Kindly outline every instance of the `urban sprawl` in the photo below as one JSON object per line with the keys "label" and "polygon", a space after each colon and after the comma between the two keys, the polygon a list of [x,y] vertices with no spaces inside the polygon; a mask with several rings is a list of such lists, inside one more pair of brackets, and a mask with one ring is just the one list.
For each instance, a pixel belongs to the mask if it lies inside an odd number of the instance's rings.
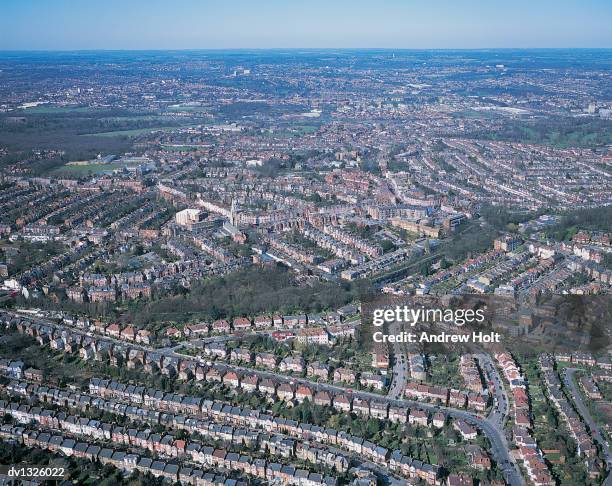
{"label": "urban sprawl", "polygon": [[[609,51],[263,51],[27,53],[0,54],[0,464],[62,465],[75,483],[234,486],[269,484],[305,486],[449,485],[595,485],[611,483],[612,370],[609,311],[587,337],[584,320],[563,317],[559,309],[610,296],[612,285],[612,107]],[[393,339],[372,340],[371,334],[400,335],[399,316],[372,323],[364,310],[366,298],[448,299],[467,294],[509,301],[503,324],[479,334],[495,345],[441,354]],[[570,349],[550,349],[550,337],[569,329],[577,339]],[[496,332],[532,343],[528,349],[508,345]],[[448,341],[443,329],[427,321],[434,331]]]}

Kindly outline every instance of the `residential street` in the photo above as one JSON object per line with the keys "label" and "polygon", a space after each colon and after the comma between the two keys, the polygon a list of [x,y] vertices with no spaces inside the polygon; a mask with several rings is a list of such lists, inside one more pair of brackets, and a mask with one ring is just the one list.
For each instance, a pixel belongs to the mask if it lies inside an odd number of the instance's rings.
{"label": "residential street", "polygon": [[[567,368],[564,370],[563,377],[564,384],[571,392],[571,397],[573,400],[579,413],[588,426],[592,437],[603,450],[607,465],[612,467],[612,457],[610,451],[609,445],[602,434],[600,429],[592,417],[587,407],[584,402],[583,398],[575,380],[575,374],[581,369],[573,368]],[[606,480],[606,484],[611,484],[610,474]]]}
{"label": "residential street", "polygon": [[[214,363],[215,367],[222,372],[231,370],[257,374],[261,378],[272,378],[280,382],[295,384],[297,383],[306,385],[315,391],[322,390],[336,394],[346,395],[367,400],[375,400],[392,405],[419,409],[430,412],[443,411],[451,417],[462,419],[480,430],[487,436],[491,443],[491,454],[503,472],[506,482],[511,486],[521,486],[525,484],[518,468],[511,455],[505,438],[496,425],[486,418],[471,412],[417,401],[389,397],[370,392],[360,391],[334,385],[319,383],[302,378],[288,376],[277,373],[223,363]],[[161,351],[156,348],[130,344],[131,347],[172,357],[183,359],[196,359],[192,356],[181,354],[174,351]],[[32,318],[19,314],[19,318],[32,320],[34,322],[43,322],[49,326],[60,329],[68,329],[75,333],[86,334],[82,331],[57,324],[48,320],[37,318]],[[124,341],[103,336],[95,336],[102,341],[109,341],[119,344],[126,345]]]}

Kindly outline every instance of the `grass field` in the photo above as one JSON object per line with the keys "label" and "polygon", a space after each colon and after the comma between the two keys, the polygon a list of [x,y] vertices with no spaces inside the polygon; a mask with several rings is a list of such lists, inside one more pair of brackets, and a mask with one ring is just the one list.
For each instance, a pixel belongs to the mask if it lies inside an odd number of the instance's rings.
{"label": "grass field", "polygon": [[175,119],[170,116],[148,115],[142,114],[144,115],[113,116],[100,118],[101,121],[108,122],[138,122],[145,121],[163,123]]}
{"label": "grass field", "polygon": [[108,164],[97,164],[75,165],[65,165],[54,170],[53,173],[56,174],[69,174],[77,176],[85,176],[89,174],[98,174],[108,172],[123,167],[123,164],[113,163]]}
{"label": "grass field", "polygon": [[171,106],[166,109],[166,111],[170,113],[175,112],[189,112],[198,113],[202,112],[204,113],[208,111],[210,107],[204,106],[191,106],[186,105],[182,106]]}
{"label": "grass field", "polygon": [[201,147],[194,145],[175,145],[177,146],[162,145],[161,148],[166,151],[194,151],[200,149]]}
{"label": "grass field", "polygon": [[55,175],[62,175],[80,177],[87,176],[90,174],[101,174],[106,173],[129,166],[128,164],[116,162],[112,162],[107,164],[96,164],[74,165],[65,165],[54,169],[52,173]]}
{"label": "grass field", "polygon": [[39,114],[50,114],[73,113],[88,113],[96,110],[95,108],[87,107],[68,106],[46,105],[40,105],[35,107],[27,108],[22,109],[24,112],[30,114],[34,113]]}
{"label": "grass field", "polygon": [[320,127],[319,125],[295,125],[291,127],[294,131],[295,130],[301,134],[308,134],[316,132]]}
{"label": "grass field", "polygon": [[147,128],[124,130],[106,132],[83,134],[83,136],[110,137],[115,137],[126,136],[128,137],[137,136],[158,131],[164,131],[166,132],[188,127],[189,125],[183,126],[164,126]]}

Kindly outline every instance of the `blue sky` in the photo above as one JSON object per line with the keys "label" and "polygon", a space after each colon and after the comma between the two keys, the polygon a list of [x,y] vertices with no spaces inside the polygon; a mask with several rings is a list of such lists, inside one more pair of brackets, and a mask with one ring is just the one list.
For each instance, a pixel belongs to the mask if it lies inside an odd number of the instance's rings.
{"label": "blue sky", "polygon": [[27,49],[151,49],[313,47],[468,48],[505,47],[612,47],[612,0],[606,0],[328,0],[23,0],[0,0],[0,50]]}

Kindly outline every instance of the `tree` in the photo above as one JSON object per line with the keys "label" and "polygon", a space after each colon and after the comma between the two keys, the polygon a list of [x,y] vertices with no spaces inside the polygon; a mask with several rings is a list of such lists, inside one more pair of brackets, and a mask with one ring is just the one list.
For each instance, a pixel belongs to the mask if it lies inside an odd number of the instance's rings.
{"label": "tree", "polygon": [[419,273],[424,276],[428,276],[431,272],[431,270],[430,263],[427,261],[425,261],[419,264]]}
{"label": "tree", "polygon": [[386,253],[395,249],[395,246],[392,241],[388,240],[389,239],[385,239],[380,242],[380,245],[384,252]]}

